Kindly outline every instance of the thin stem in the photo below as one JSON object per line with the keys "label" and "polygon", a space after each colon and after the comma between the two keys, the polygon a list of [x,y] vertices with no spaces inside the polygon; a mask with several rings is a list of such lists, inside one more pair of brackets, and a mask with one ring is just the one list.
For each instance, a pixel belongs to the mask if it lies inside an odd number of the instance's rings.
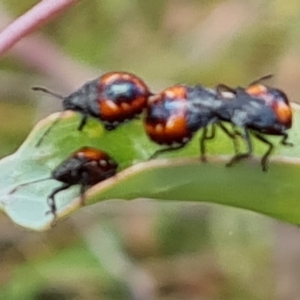
{"label": "thin stem", "polygon": [[35,30],[48,22],[54,18],[60,13],[66,10],[71,6],[76,4],[78,0],[43,0],[33,7],[27,12],[15,20],[0,32],[0,56],[1,56],[20,40]]}

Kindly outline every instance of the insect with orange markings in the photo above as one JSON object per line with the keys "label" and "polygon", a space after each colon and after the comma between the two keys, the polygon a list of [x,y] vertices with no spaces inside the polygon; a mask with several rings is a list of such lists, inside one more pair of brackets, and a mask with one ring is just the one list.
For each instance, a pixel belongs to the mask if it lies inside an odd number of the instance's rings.
{"label": "insect with orange markings", "polygon": [[[93,117],[99,120],[103,123],[106,130],[113,130],[118,127],[121,123],[134,119],[143,111],[147,104],[149,96],[152,95],[144,81],[135,75],[127,72],[109,72],[94,80],[88,82],[76,91],[65,97],[56,93],[50,91],[42,87],[33,87],[33,90],[45,92],[62,100],[63,111],[70,110],[78,112],[82,115],[81,121],[78,127],[79,132],[83,129],[86,124],[88,117]],[[48,134],[51,129],[59,120],[61,115],[46,131],[36,145],[40,145],[44,137]]]}
{"label": "insect with orange markings", "polygon": [[105,152],[99,149],[88,147],[83,147],[73,153],[65,160],[53,170],[50,177],[37,180],[18,185],[15,189],[10,192],[11,195],[16,192],[19,188],[35,183],[52,179],[56,180],[62,183],[62,185],[54,189],[50,194],[47,199],[50,210],[46,213],[52,213],[54,217],[53,223],[56,218],[56,213],[57,209],[55,199],[55,195],[60,192],[69,188],[74,185],[80,185],[81,206],[85,204],[85,192],[87,188],[115,175],[117,171],[118,165],[116,161]]}
{"label": "insect with orange markings", "polygon": [[220,120],[229,122],[242,130],[241,135],[246,142],[247,150],[245,153],[236,154],[227,165],[230,166],[250,156],[253,152],[253,148],[250,135],[256,138],[269,146],[262,158],[261,163],[263,171],[267,171],[268,167],[268,159],[274,148],[274,146],[264,135],[282,136],[281,145],[292,146],[292,143],[287,142],[288,136],[287,132],[292,126],[292,110],[287,95],[281,90],[263,84],[262,81],[271,77],[273,75],[267,75],[251,83],[245,88],[238,87],[234,89],[223,84],[217,86],[218,93],[224,104],[217,112]]}
{"label": "insect with orange markings", "polygon": [[[205,141],[214,138],[215,132],[215,126],[216,122],[224,132],[235,142],[235,135],[231,133],[219,122],[219,118],[216,112],[223,104],[223,100],[218,99],[218,94],[213,90],[205,88],[200,85],[193,86],[181,85],[175,85],[164,90],[160,93],[152,97],[149,101],[146,110],[146,116],[144,122],[145,131],[151,140],[156,143],[167,147],[157,150],[150,158],[152,159],[163,153],[177,150],[183,148],[191,140],[193,136],[199,129],[203,129],[203,133],[200,139],[200,146],[201,160],[206,162],[205,151]],[[212,124],[212,132],[209,137],[207,127]]]}
{"label": "insect with orange markings", "polygon": [[[287,142],[288,136],[287,131],[292,125],[292,111],[286,94],[281,90],[262,84],[262,81],[271,77],[271,75],[267,75],[251,83],[245,88],[232,88],[222,84],[218,85],[216,90],[208,89],[200,85],[193,86],[177,85],[168,88],[153,97],[148,102],[144,124],[146,132],[150,139],[158,144],[168,146],[158,150],[149,158],[153,158],[163,153],[183,148],[192,138],[197,130],[204,129],[200,142],[201,161],[205,161],[205,145],[206,141],[215,137],[215,123],[221,128],[233,142],[236,154],[226,166],[230,166],[252,154],[253,150],[250,134],[269,146],[261,160],[262,169],[266,171],[268,167],[268,159],[273,150],[274,146],[264,135],[282,136],[281,144],[291,146],[292,144]],[[246,153],[238,153],[236,138],[240,134],[246,142],[247,148]],[[242,133],[236,131],[230,132],[222,123],[223,121],[231,123],[234,128],[239,127]],[[206,128],[212,124],[212,132],[209,136]]]}

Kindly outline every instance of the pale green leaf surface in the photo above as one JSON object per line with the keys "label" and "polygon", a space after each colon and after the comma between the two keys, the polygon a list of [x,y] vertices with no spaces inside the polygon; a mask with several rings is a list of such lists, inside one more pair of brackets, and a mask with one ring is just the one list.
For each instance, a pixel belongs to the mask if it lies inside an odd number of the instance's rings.
{"label": "pale green leaf surface", "polygon": [[[59,114],[54,114],[37,124],[22,146],[13,155],[0,160],[0,207],[15,223],[33,230],[47,229],[51,226],[52,216],[46,213],[49,209],[46,196],[61,183],[54,180],[50,180],[21,187],[14,193],[10,193],[17,185],[35,180],[49,177],[52,170],[72,152],[83,146],[93,146],[108,152],[119,163],[121,172],[114,177],[98,184],[87,192],[87,204],[112,199],[123,199],[150,198],[164,200],[197,201],[218,203],[252,210],[290,222],[300,224],[300,112],[297,105],[294,105],[294,124],[290,134],[290,141],[294,142],[295,147],[283,147],[278,145],[279,137],[272,138],[276,146],[276,156],[272,157],[269,172],[262,172],[257,158],[249,160],[231,168],[226,168],[225,165],[233,151],[231,141],[218,130],[215,140],[207,144],[207,150],[210,155],[208,163],[204,164],[198,160],[198,135],[185,149],[164,155],[161,159],[147,161],[147,159],[159,146],[149,141],[145,133],[140,119],[120,126],[117,130],[106,132],[100,123],[91,119],[82,132],[76,130],[79,120],[79,114],[65,112],[64,117],[45,139],[40,147],[35,146],[41,135]],[[59,218],[65,217],[79,208],[78,187],[74,187],[57,195],[58,214]],[[255,143],[255,153],[261,153],[267,148],[259,143]]]}

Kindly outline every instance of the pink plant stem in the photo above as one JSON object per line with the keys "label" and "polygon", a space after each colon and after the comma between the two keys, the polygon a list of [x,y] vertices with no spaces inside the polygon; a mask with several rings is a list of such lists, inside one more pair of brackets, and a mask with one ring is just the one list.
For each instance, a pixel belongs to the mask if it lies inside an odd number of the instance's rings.
{"label": "pink plant stem", "polygon": [[64,11],[79,1],[77,0],[43,0],[36,5],[27,12],[18,18],[5,28],[0,34],[0,56],[1,56],[20,40],[41,26],[48,22],[54,18],[60,13]]}

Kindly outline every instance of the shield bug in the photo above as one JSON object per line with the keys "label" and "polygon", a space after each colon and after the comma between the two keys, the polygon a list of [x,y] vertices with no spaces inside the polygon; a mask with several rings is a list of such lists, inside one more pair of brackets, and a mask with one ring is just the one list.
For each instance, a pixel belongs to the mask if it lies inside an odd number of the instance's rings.
{"label": "shield bug", "polygon": [[[142,79],[133,74],[126,72],[109,72],[94,80],[88,82],[76,91],[65,97],[56,93],[50,91],[42,87],[32,87],[36,91],[42,91],[62,100],[63,111],[70,110],[79,112],[82,116],[78,129],[80,132],[86,124],[88,117],[94,117],[102,122],[106,130],[113,130],[118,127],[121,123],[128,121],[137,117],[143,110],[146,107],[148,98],[151,94],[147,86]],[[48,129],[39,140],[38,145],[40,145],[43,139],[60,118],[60,116]]]}
{"label": "shield bug", "polygon": [[261,163],[263,171],[267,171],[268,167],[268,159],[273,150],[274,146],[264,135],[282,136],[281,144],[289,146],[292,146],[292,143],[287,142],[288,137],[287,130],[291,128],[292,124],[292,110],[290,106],[289,101],[285,93],[279,89],[263,85],[260,81],[270,78],[272,75],[267,75],[251,83],[247,88],[239,88],[234,89],[223,84],[216,87],[220,96],[224,100],[222,108],[218,109],[218,114],[221,120],[229,122],[235,126],[239,127],[242,131],[241,135],[246,142],[247,148],[246,152],[235,155],[227,165],[230,166],[243,159],[247,158],[252,154],[253,150],[250,134],[262,142],[268,145],[268,148],[261,159]]}
{"label": "shield bug", "polygon": [[57,209],[55,199],[56,194],[74,185],[80,185],[81,206],[85,204],[85,192],[87,188],[100,182],[115,175],[117,171],[118,165],[106,152],[95,148],[87,147],[83,147],[72,154],[64,161],[53,170],[50,177],[22,184],[16,187],[11,193],[11,194],[21,187],[38,182],[53,179],[62,183],[62,185],[56,188],[48,195],[47,199],[50,209],[48,213],[52,213],[55,221]]}
{"label": "shield bug", "polygon": [[[201,161],[206,161],[205,154],[205,141],[214,137],[215,127],[212,128],[212,134],[208,137],[207,128],[208,125],[218,123],[218,117],[215,112],[216,108],[222,105],[221,101],[216,96],[216,92],[199,85],[193,87],[185,85],[175,85],[164,90],[160,93],[152,97],[148,102],[144,124],[146,132],[150,139],[158,144],[167,145],[167,147],[158,150],[149,158],[153,158],[163,153],[180,149],[184,147],[191,139],[196,131],[203,128],[203,132],[200,142]],[[221,127],[230,138],[236,138],[220,123]]]}

